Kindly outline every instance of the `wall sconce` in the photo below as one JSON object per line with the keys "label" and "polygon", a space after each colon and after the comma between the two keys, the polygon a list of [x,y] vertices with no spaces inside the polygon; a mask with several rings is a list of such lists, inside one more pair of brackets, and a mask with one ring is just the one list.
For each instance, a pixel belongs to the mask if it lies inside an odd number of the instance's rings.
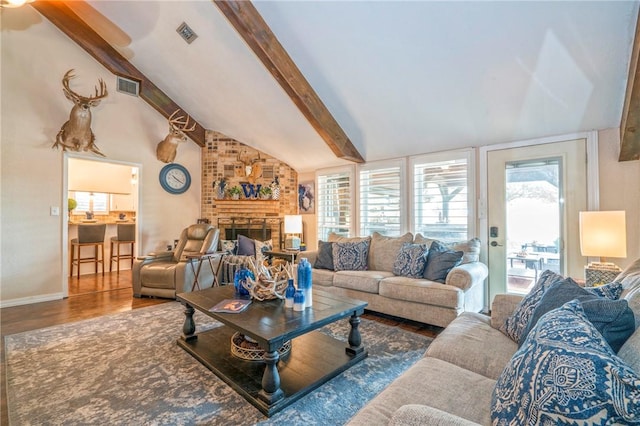
{"label": "wall sconce", "polygon": [[301,238],[303,232],[302,217],[301,215],[284,215],[284,221],[285,245],[285,250],[300,250]]}
{"label": "wall sconce", "polygon": [[583,256],[600,258],[601,262],[591,262],[585,268],[586,285],[591,286],[605,284],[614,280],[621,270],[617,265],[606,261],[608,257],[621,258],[626,258],[626,224],[625,211],[590,211],[579,213],[580,237],[581,252]]}

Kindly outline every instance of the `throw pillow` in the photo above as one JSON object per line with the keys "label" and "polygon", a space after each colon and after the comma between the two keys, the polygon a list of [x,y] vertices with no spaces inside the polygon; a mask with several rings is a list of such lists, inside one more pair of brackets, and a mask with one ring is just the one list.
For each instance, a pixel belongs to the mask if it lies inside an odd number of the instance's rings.
{"label": "throw pillow", "polygon": [[272,239],[271,239],[264,241],[254,240],[254,243],[256,259],[261,260],[263,260],[265,256],[263,253],[268,252],[273,250],[273,243]]}
{"label": "throw pillow", "polygon": [[393,272],[394,264],[397,255],[404,243],[409,243],[413,242],[413,234],[407,233],[398,237],[386,236],[374,231],[371,236],[371,240],[369,253],[368,264],[369,269],[379,271]]}
{"label": "throw pillow", "polygon": [[369,248],[369,240],[365,240],[358,242],[337,242],[333,243],[332,251],[334,263],[334,268],[336,271],[347,270],[367,270],[367,260]]}
{"label": "throw pillow", "polygon": [[588,290],[581,287],[570,278],[553,284],[545,291],[520,338],[519,345],[523,344],[528,334],[535,326],[541,317],[546,313],[574,299],[579,300],[586,316],[610,345],[616,354],[620,348],[635,330],[635,320],[633,312],[629,307],[626,300],[613,300],[609,298],[599,296]]}
{"label": "throw pillow", "polygon": [[426,264],[428,250],[424,244],[420,244],[404,243],[397,255],[393,267],[393,272],[395,275],[404,276],[412,278],[422,278]]}
{"label": "throw pillow", "polygon": [[[479,261],[479,256],[481,248],[481,241],[477,238],[473,238],[467,241],[447,242],[439,242],[440,244],[453,251],[463,251],[464,253],[461,263],[462,264]],[[436,240],[425,237],[418,233],[416,234],[413,242],[419,244],[426,244],[428,248]]]}
{"label": "throw pillow", "polygon": [[247,237],[243,235],[238,235],[237,255],[255,256],[255,245],[254,240]]}
{"label": "throw pillow", "polygon": [[545,270],[539,277],[537,282],[531,290],[522,300],[518,305],[511,316],[506,320],[504,324],[500,329],[501,332],[511,338],[514,342],[518,343],[523,332],[527,326],[537,304],[542,297],[546,289],[556,282],[563,281],[564,277],[550,270]]}
{"label": "throw pillow", "polygon": [[493,424],[554,424],[637,424],[640,419],[640,377],[611,351],[610,347],[586,317],[579,301],[573,300],[546,314],[542,317],[503,371],[497,382],[492,395],[491,414]]}
{"label": "throw pillow", "polygon": [[313,267],[317,269],[325,269],[333,271],[334,269],[333,251],[332,251],[334,243],[330,242],[325,242],[320,240],[318,243],[318,250],[316,259],[314,263]]}
{"label": "throw pillow", "polygon": [[612,300],[615,300],[619,299],[623,291],[623,287],[621,283],[615,281],[604,285],[593,287],[584,287],[585,289],[592,293],[602,297],[606,297]]}
{"label": "throw pillow", "polygon": [[237,240],[220,240],[221,250],[229,254],[236,254],[237,246]]}
{"label": "throw pillow", "polygon": [[425,279],[441,283],[445,283],[447,275],[451,270],[461,262],[464,253],[461,251],[453,251],[449,250],[442,244],[438,241],[433,241],[429,249],[423,276]]}

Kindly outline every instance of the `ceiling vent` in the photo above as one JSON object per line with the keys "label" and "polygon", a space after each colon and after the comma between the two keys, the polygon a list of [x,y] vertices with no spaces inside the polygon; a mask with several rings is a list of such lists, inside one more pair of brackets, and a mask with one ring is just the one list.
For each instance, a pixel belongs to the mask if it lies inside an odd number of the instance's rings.
{"label": "ceiling vent", "polygon": [[134,80],[128,79],[117,75],[117,91],[123,93],[128,94],[134,96],[139,96],[139,82]]}
{"label": "ceiling vent", "polygon": [[198,36],[184,21],[176,30],[181,37],[189,44],[193,42]]}

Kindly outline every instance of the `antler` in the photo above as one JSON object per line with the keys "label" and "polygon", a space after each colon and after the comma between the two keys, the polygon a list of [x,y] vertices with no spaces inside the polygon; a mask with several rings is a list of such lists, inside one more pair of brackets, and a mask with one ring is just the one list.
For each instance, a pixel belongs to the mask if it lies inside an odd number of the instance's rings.
{"label": "antler", "polygon": [[174,118],[174,116],[180,112],[180,109],[175,110],[169,118],[169,124],[171,129],[176,130],[183,132],[190,132],[195,130],[197,124],[195,121],[192,126],[193,127],[187,128],[190,120],[188,114],[185,121],[183,115]]}
{"label": "antler", "polygon": [[94,103],[107,96],[108,92],[106,87],[106,83],[100,77],[99,82],[100,90],[98,90],[98,86],[95,86],[95,96],[85,97],[78,94],[71,89],[69,85],[70,80],[76,76],[73,73],[74,69],[70,69],[70,70],[66,72],[63,78],[62,83],[64,92],[67,97],[75,102],[80,101],[88,103]]}

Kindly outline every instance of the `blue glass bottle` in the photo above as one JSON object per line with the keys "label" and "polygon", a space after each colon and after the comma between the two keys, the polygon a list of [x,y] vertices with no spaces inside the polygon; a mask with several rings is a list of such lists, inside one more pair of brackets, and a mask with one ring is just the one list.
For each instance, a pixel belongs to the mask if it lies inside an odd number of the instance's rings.
{"label": "blue glass bottle", "polygon": [[294,304],[294,297],[296,290],[294,285],[294,281],[293,279],[289,279],[288,281],[288,285],[285,292],[285,307],[288,308],[293,308]]}
{"label": "blue glass bottle", "polygon": [[234,284],[236,297],[246,298],[250,295],[249,291],[245,288],[243,284],[246,283],[247,278],[253,274],[244,266],[242,266],[238,269],[237,269],[234,275]]}

